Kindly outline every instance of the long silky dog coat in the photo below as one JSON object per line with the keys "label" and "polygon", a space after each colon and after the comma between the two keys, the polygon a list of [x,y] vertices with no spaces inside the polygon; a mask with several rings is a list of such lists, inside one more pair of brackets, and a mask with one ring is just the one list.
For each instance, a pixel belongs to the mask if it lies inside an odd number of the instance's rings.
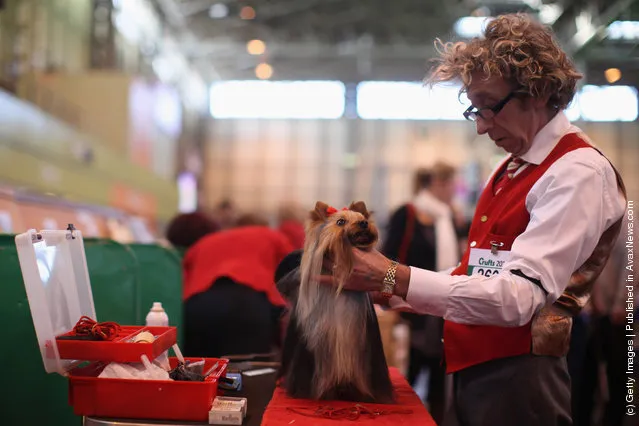
{"label": "long silky dog coat", "polygon": [[[364,402],[391,403],[395,400],[383,351],[377,318],[368,293],[341,290],[343,285],[352,271],[352,247],[369,248],[377,242],[377,231],[363,202],[353,203],[350,208],[338,211],[318,201],[306,226],[306,239],[301,264],[278,281],[278,289],[293,304],[283,348],[280,376],[284,378],[287,393],[294,398],[325,400],[342,400]],[[325,257],[331,257],[334,267],[332,273],[338,285],[337,289],[317,282],[314,278],[323,273],[331,273],[321,268]],[[289,268],[294,265],[288,258]]]}

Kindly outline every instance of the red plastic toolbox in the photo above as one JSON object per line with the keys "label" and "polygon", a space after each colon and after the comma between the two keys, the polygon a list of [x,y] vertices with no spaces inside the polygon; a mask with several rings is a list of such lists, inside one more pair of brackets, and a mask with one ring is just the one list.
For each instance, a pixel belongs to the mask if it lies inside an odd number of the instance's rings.
{"label": "red plastic toolbox", "polygon": [[[218,362],[218,366],[203,382],[114,379],[97,377],[107,364],[100,362],[92,363],[85,367],[72,369],[69,374],[69,401],[77,415],[117,418],[155,419],[159,420],[208,421],[208,413],[217,394],[218,379],[226,374],[228,360],[205,358],[204,372]],[[177,358],[169,358],[172,368],[177,365]],[[193,363],[203,358],[186,358]]]}
{"label": "red plastic toolbox", "polygon": [[[187,381],[98,378],[99,374],[112,362],[140,362],[143,354],[150,360],[155,359],[177,342],[176,327],[150,327],[122,325],[115,339],[108,341],[70,340],[63,337],[72,335],[79,319],[85,316],[97,321],[81,232],[71,226],[66,230],[31,230],[15,237],[26,292],[44,367],[47,372],[63,375],[69,379],[69,402],[77,415],[104,417],[180,421],[208,421],[208,413],[217,394],[219,378],[226,374],[228,360],[205,359],[204,372],[217,365],[204,382]],[[132,343],[134,335],[148,330],[155,337],[153,343]],[[172,368],[177,365],[177,358],[169,358]],[[203,358],[189,358],[195,363]]]}
{"label": "red plastic toolbox", "polygon": [[[114,362],[140,362],[141,355],[146,355],[149,360],[153,360],[177,342],[177,327],[122,326],[114,340],[107,341],[63,340],[56,338],[60,359]],[[155,339],[153,343],[133,343],[132,339],[139,333],[147,331],[154,335]],[[71,331],[60,336],[70,336],[75,333]]]}

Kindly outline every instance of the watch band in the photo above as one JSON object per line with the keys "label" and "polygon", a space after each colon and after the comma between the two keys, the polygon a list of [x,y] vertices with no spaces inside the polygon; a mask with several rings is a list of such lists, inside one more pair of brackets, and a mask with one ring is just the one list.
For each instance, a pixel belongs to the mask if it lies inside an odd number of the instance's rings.
{"label": "watch band", "polygon": [[396,284],[396,275],[398,264],[399,263],[395,261],[391,261],[391,263],[388,269],[384,278],[382,287],[381,294],[384,298],[389,299],[393,296],[394,292],[394,288]]}

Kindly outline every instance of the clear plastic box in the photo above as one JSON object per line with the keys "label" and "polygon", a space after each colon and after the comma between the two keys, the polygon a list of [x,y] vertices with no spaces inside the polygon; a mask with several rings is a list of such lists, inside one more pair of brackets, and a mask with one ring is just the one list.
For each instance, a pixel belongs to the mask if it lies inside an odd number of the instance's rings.
{"label": "clear plastic box", "polygon": [[[175,327],[150,327],[122,325],[114,339],[107,341],[75,340],[56,339],[73,335],[74,326],[83,315],[97,321],[87,267],[82,235],[80,230],[71,230],[29,231],[15,237],[17,250],[32,317],[45,370],[50,373],[66,374],[79,361],[128,362],[140,362],[141,356],[146,355],[151,361],[177,342],[177,331]],[[133,343],[133,337],[143,331],[149,331],[156,337],[153,343]]]}
{"label": "clear plastic box", "polygon": [[49,373],[65,374],[74,364],[73,360],[61,359],[56,342],[56,337],[71,331],[83,315],[97,320],[90,284],[82,235],[79,230],[45,230],[38,232],[32,229],[27,232],[16,236],[15,240],[26,291],[45,370]]}

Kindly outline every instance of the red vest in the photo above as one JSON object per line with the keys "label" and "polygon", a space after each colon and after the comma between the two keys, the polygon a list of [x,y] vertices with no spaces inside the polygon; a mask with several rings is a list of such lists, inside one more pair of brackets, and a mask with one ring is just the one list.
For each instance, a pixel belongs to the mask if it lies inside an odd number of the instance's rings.
{"label": "red vest", "polygon": [[[469,244],[460,264],[451,275],[467,275],[469,256],[471,247],[481,249],[491,249],[491,242],[503,243],[499,250],[510,250],[515,239],[524,232],[530,219],[525,203],[526,197],[532,187],[554,162],[570,151],[591,146],[573,132],[563,137],[543,162],[539,165],[530,164],[504,186],[498,194],[494,195],[493,187],[496,179],[505,171],[506,163],[493,176],[480,196],[469,234]],[[530,352],[532,343],[531,334],[531,323],[518,327],[505,327],[461,324],[445,320],[444,331],[444,344],[447,372],[454,372],[478,364],[495,359],[525,354]]]}

